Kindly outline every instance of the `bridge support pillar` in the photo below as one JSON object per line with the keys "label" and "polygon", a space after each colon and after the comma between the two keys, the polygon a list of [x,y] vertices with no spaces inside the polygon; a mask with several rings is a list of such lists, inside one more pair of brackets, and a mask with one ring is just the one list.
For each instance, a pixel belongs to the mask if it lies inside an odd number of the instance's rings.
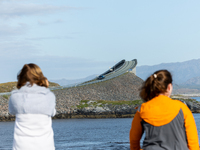
{"label": "bridge support pillar", "polygon": [[136,68],[137,67],[133,68],[130,72],[135,74],[136,76]]}

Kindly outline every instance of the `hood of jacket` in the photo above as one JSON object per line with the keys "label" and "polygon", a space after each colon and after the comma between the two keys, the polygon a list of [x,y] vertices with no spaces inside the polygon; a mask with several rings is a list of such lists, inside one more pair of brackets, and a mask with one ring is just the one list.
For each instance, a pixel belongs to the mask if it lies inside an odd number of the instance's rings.
{"label": "hood of jacket", "polygon": [[160,95],[142,104],[139,112],[142,119],[146,122],[152,125],[157,126],[161,126],[167,124],[173,120],[177,115],[179,112],[181,108],[181,105],[186,105],[178,100],[172,100],[172,99],[168,97],[163,95]]}
{"label": "hood of jacket", "polygon": [[15,90],[14,89],[11,93],[13,94],[18,93],[37,93],[46,94],[50,92],[51,91],[47,88],[43,86],[38,86],[37,84],[33,84],[31,87],[31,85],[28,81],[26,84],[19,89]]}

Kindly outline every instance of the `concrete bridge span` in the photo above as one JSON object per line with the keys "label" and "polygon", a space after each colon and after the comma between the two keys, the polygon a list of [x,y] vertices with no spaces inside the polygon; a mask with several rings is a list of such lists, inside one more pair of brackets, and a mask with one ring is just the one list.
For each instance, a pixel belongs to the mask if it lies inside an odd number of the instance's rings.
{"label": "concrete bridge span", "polygon": [[123,59],[108,70],[105,72],[101,74],[97,77],[93,79],[82,83],[77,85],[78,86],[86,85],[100,82],[104,81],[109,80],[116,77],[121,75],[127,72],[131,72],[135,74],[136,74],[136,71],[137,59],[134,59],[130,61],[126,61]]}

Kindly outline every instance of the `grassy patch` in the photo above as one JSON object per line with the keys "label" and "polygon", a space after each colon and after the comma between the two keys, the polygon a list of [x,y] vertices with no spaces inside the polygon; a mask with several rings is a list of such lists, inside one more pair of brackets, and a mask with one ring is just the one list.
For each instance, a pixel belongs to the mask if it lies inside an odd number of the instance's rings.
{"label": "grassy patch", "polygon": [[101,100],[96,101],[99,103],[106,104],[118,105],[122,105],[126,104],[127,105],[131,105],[142,104],[142,100],[138,100],[128,101],[120,100],[122,101],[113,101]]}
{"label": "grassy patch", "polygon": [[16,89],[17,82],[9,82],[5,83],[0,83],[0,93],[9,92],[10,92],[14,89]]}
{"label": "grassy patch", "polygon": [[[78,107],[77,108],[81,109],[85,107],[98,107],[96,106],[100,107],[104,107],[102,106],[108,104],[115,105],[131,105],[142,104],[142,100],[138,100],[126,101],[123,100],[119,101],[115,101],[101,100],[81,100],[80,104],[76,106]],[[90,103],[88,102],[90,101]]]}
{"label": "grassy patch", "polygon": [[82,102],[82,100],[78,106],[77,104],[77,108],[81,109],[85,107],[87,107],[91,106],[86,103],[88,102]]}
{"label": "grassy patch", "polygon": [[49,87],[61,86],[58,84],[53,82],[49,82]]}
{"label": "grassy patch", "polygon": [[[5,83],[0,83],[0,93],[9,92],[10,92],[15,89],[17,89],[16,86],[17,86],[17,82],[9,82]],[[49,82],[49,87],[55,86],[59,86],[59,84],[51,82]]]}
{"label": "grassy patch", "polygon": [[9,99],[10,95],[3,95],[1,96],[5,98],[5,99]]}

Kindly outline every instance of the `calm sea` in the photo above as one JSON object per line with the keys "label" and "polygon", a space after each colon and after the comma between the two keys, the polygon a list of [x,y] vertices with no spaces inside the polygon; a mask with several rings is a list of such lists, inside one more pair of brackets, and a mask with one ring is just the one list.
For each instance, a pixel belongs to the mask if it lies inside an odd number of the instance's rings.
{"label": "calm sea", "polygon": [[198,101],[200,101],[200,97],[190,97],[197,100]]}
{"label": "calm sea", "polygon": [[[129,131],[131,126],[132,118],[119,118],[115,119],[69,119],[53,120],[53,124],[55,144],[56,150],[129,150]],[[11,150],[12,145],[14,122],[0,122],[0,150]],[[200,136],[200,114],[193,114],[197,125],[198,133]],[[200,101],[200,97],[195,98]]]}

